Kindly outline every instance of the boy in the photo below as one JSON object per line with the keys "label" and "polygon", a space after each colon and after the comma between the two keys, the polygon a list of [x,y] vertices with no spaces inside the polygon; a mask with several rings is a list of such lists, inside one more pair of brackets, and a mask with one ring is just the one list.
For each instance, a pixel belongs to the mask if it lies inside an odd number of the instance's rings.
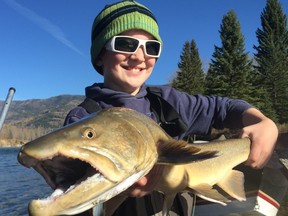
{"label": "boy", "polygon": [[[157,122],[156,112],[151,111],[151,104],[147,96],[147,87],[144,83],[150,76],[161,53],[162,43],[156,19],[151,11],[144,6],[134,1],[122,1],[105,7],[95,18],[92,29],[91,57],[92,63],[97,72],[103,75],[104,82],[95,84],[86,88],[86,96],[94,100],[101,108],[114,107],[127,107],[148,115]],[[174,107],[187,126],[186,130],[174,136],[175,139],[181,139],[189,134],[208,134],[212,128],[242,128],[241,137],[248,137],[252,140],[251,152],[246,164],[257,169],[262,168],[270,158],[278,135],[278,131],[275,123],[245,101],[232,99],[224,97],[211,97],[199,95],[189,95],[167,86],[158,86],[161,96]],[[161,214],[163,199],[162,194],[152,191],[161,173],[161,166],[155,166],[148,175],[141,179],[127,191],[120,196],[105,203],[104,208],[107,215],[152,215]],[[189,198],[179,195],[175,200],[170,215],[192,215],[188,207]],[[78,106],[69,112],[64,124],[72,123],[89,114],[85,108]]]}

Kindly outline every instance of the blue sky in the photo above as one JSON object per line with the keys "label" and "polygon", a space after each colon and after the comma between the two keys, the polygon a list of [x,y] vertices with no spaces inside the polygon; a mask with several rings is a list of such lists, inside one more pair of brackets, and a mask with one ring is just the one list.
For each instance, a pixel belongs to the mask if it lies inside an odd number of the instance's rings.
{"label": "blue sky", "polygon": [[[85,87],[96,82],[102,82],[102,78],[93,68],[90,61],[90,33],[93,20],[106,4],[114,3],[116,0],[87,0],[83,1],[75,0],[0,0],[0,12],[1,16],[0,23],[1,28],[0,45],[0,100],[5,100],[10,87],[17,88],[13,100],[41,99],[64,94],[74,94],[83,95]],[[245,49],[252,55],[255,51],[252,46],[257,44],[257,39],[255,33],[256,29],[260,27],[260,15],[266,5],[266,0],[188,0],[172,1],[138,0],[143,4],[150,8],[154,13],[158,20],[161,36],[164,42],[163,51],[151,76],[147,82],[149,84],[164,84],[168,82],[176,71],[182,49],[185,41],[195,39],[204,67],[210,61],[215,45],[220,46],[219,30],[223,16],[231,9],[235,10],[238,19],[241,25],[241,31],[245,38]],[[285,13],[288,14],[288,0],[279,0]]]}

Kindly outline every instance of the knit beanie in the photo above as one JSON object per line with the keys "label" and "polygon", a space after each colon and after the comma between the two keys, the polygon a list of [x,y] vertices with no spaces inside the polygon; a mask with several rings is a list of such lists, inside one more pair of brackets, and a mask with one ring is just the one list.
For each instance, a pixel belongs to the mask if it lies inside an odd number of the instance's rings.
{"label": "knit beanie", "polygon": [[159,31],[157,21],[152,12],[145,6],[140,4],[133,0],[125,0],[107,6],[98,14],[94,20],[92,28],[91,45],[91,60],[94,67],[99,73],[103,75],[102,68],[95,65],[95,61],[98,57],[101,51],[107,42],[114,36],[118,35],[124,31],[136,29],[143,30],[151,34],[154,38],[162,43],[161,36],[160,38]]}

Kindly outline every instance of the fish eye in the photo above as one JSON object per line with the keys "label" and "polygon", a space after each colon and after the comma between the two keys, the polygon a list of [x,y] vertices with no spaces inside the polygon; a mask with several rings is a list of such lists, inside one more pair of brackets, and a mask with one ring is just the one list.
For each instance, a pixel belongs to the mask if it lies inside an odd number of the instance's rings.
{"label": "fish eye", "polygon": [[88,139],[92,139],[96,137],[96,133],[94,129],[90,128],[88,128],[84,130],[83,135],[84,137]]}

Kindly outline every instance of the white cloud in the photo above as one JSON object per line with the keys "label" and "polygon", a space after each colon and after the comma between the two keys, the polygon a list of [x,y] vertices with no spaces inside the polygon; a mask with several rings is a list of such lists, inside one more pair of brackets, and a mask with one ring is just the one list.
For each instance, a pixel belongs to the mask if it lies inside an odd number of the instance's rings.
{"label": "white cloud", "polygon": [[42,17],[33,11],[21,5],[14,0],[5,0],[3,1],[21,15],[28,19],[34,23],[40,28],[47,32],[53,37],[74,51],[80,54],[81,55],[83,55],[83,53],[69,40],[68,39],[63,31],[57,26],[52,23],[47,19],[43,17]]}

